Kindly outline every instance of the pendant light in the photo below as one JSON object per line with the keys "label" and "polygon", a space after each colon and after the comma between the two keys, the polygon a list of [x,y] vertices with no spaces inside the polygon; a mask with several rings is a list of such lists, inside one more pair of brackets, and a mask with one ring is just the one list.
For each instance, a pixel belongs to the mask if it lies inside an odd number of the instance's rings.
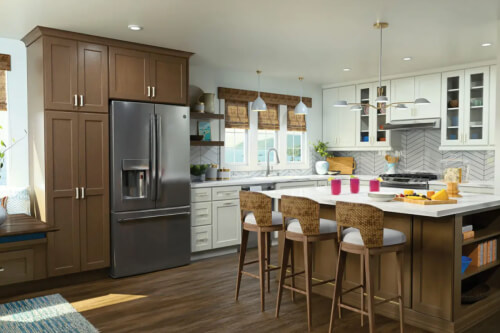
{"label": "pendant light", "polygon": [[251,106],[251,110],[257,112],[267,111],[267,107],[265,102],[264,101],[260,96],[260,75],[262,72],[261,70],[257,70],[256,72],[258,76],[258,96],[255,101],[253,101]]}
{"label": "pendant light", "polygon": [[303,103],[302,98],[303,93],[303,89],[302,85],[303,77],[299,77],[300,85],[300,99],[299,103],[295,106],[294,113],[297,114],[302,114],[306,115],[308,114],[308,110],[307,106]]}
{"label": "pendant light", "polygon": [[[387,96],[382,96],[383,91],[381,91],[382,83],[381,77],[382,77],[382,40],[383,29],[387,28],[390,25],[386,22],[376,22],[373,27],[380,30],[379,57],[379,75],[377,92],[377,96],[375,100],[375,105],[367,104],[363,104],[373,108],[377,109],[376,104],[384,104],[388,107],[392,106],[396,106],[396,109],[403,110],[409,108],[404,104],[408,104],[423,105],[430,104],[429,100],[425,98],[417,98],[412,102],[394,102],[390,104]],[[344,100],[340,100],[335,102],[334,107],[346,107],[350,105],[354,105],[349,109],[352,111],[361,111],[362,109],[362,103],[349,103]]]}

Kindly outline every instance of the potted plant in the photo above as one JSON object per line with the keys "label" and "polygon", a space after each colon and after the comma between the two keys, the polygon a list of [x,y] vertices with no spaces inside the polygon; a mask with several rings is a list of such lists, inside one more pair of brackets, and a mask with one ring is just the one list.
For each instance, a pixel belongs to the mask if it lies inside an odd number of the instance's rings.
{"label": "potted plant", "polygon": [[206,169],[210,166],[207,164],[192,165],[194,164],[190,165],[191,180],[194,181],[205,181],[205,175]]}
{"label": "potted plant", "polygon": [[333,156],[331,154],[327,152],[327,148],[328,142],[323,142],[319,140],[318,140],[316,144],[312,144],[315,150],[321,157],[325,159],[325,160],[321,160],[316,162],[315,167],[316,173],[320,175],[324,175],[328,173],[329,165],[330,164],[326,161],[326,158]]}

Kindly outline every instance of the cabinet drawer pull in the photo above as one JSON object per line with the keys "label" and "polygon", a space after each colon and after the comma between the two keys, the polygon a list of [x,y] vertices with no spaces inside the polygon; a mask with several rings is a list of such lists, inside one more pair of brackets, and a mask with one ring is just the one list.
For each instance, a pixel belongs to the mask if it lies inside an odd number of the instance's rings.
{"label": "cabinet drawer pull", "polygon": [[224,203],[223,206],[234,206],[234,204],[232,203]]}
{"label": "cabinet drawer pull", "polygon": [[5,268],[4,267],[0,267],[0,272],[4,272],[5,270]]}
{"label": "cabinet drawer pull", "polygon": [[79,197],[79,190],[77,186],[75,189],[75,199],[77,199],[78,201]]}
{"label": "cabinet drawer pull", "polygon": [[80,95],[80,106],[83,107],[84,105],[84,96],[82,95]]}
{"label": "cabinet drawer pull", "polygon": [[152,89],[152,97],[155,98],[155,86],[153,86]]}
{"label": "cabinet drawer pull", "polygon": [[78,106],[78,95],[75,94],[74,97],[74,106]]}
{"label": "cabinet drawer pull", "polygon": [[149,86],[147,86],[147,97],[151,97],[151,87]]}
{"label": "cabinet drawer pull", "polygon": [[208,194],[206,193],[200,193],[198,194],[197,195],[197,196],[204,197],[208,196]]}
{"label": "cabinet drawer pull", "polygon": [[85,188],[83,187],[81,187],[81,198],[84,199],[85,199]]}

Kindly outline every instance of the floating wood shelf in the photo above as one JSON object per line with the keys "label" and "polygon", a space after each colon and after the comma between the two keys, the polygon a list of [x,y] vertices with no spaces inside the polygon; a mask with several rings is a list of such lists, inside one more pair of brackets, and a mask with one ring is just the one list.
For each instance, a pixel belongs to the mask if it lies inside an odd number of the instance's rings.
{"label": "floating wood shelf", "polygon": [[224,141],[190,141],[192,147],[193,146],[224,146]]}
{"label": "floating wood shelf", "polygon": [[475,237],[469,239],[463,240],[462,245],[465,246],[471,244],[480,242],[487,239],[497,237],[495,236],[500,236],[500,230],[498,230],[492,231],[487,228],[485,229],[480,229],[476,231],[475,232]]}
{"label": "floating wood shelf", "polygon": [[500,260],[496,260],[498,261],[495,261],[479,267],[473,266],[469,266],[466,270],[462,276],[462,280],[463,280],[475,275],[500,265]]}
{"label": "floating wood shelf", "polygon": [[203,113],[199,112],[190,112],[190,118],[193,119],[216,119],[221,120],[219,119],[224,119],[224,115],[222,114]]}

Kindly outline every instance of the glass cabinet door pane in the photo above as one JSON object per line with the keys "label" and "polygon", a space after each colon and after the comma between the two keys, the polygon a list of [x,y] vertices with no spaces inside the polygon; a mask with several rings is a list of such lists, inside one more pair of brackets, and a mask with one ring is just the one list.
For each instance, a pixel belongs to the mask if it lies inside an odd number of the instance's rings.
{"label": "glass cabinet door pane", "polygon": [[358,141],[369,143],[370,133],[369,134],[370,126],[370,88],[364,88],[360,90],[360,102],[362,105],[362,110],[359,112],[360,130]]}
{"label": "glass cabinet door pane", "polygon": [[472,74],[466,79],[470,81],[470,109],[468,122],[469,126],[468,133],[468,140],[482,140],[483,138],[484,110],[483,106],[484,92],[484,73],[475,73],[477,74]]}
{"label": "glass cabinet door pane", "polygon": [[459,110],[461,106],[459,105],[460,95],[460,77],[458,76],[447,77],[446,95],[447,97],[447,107],[445,123],[446,129],[446,140],[451,141],[459,141],[459,131],[460,123]]}
{"label": "glass cabinet door pane", "polygon": [[[376,119],[376,138],[377,142],[387,142],[387,137],[386,132],[383,128],[383,126],[387,121],[387,115],[386,111],[387,109],[387,105],[383,103],[377,103],[376,108],[377,106]],[[383,86],[377,89],[377,96],[387,96],[387,86]]]}

